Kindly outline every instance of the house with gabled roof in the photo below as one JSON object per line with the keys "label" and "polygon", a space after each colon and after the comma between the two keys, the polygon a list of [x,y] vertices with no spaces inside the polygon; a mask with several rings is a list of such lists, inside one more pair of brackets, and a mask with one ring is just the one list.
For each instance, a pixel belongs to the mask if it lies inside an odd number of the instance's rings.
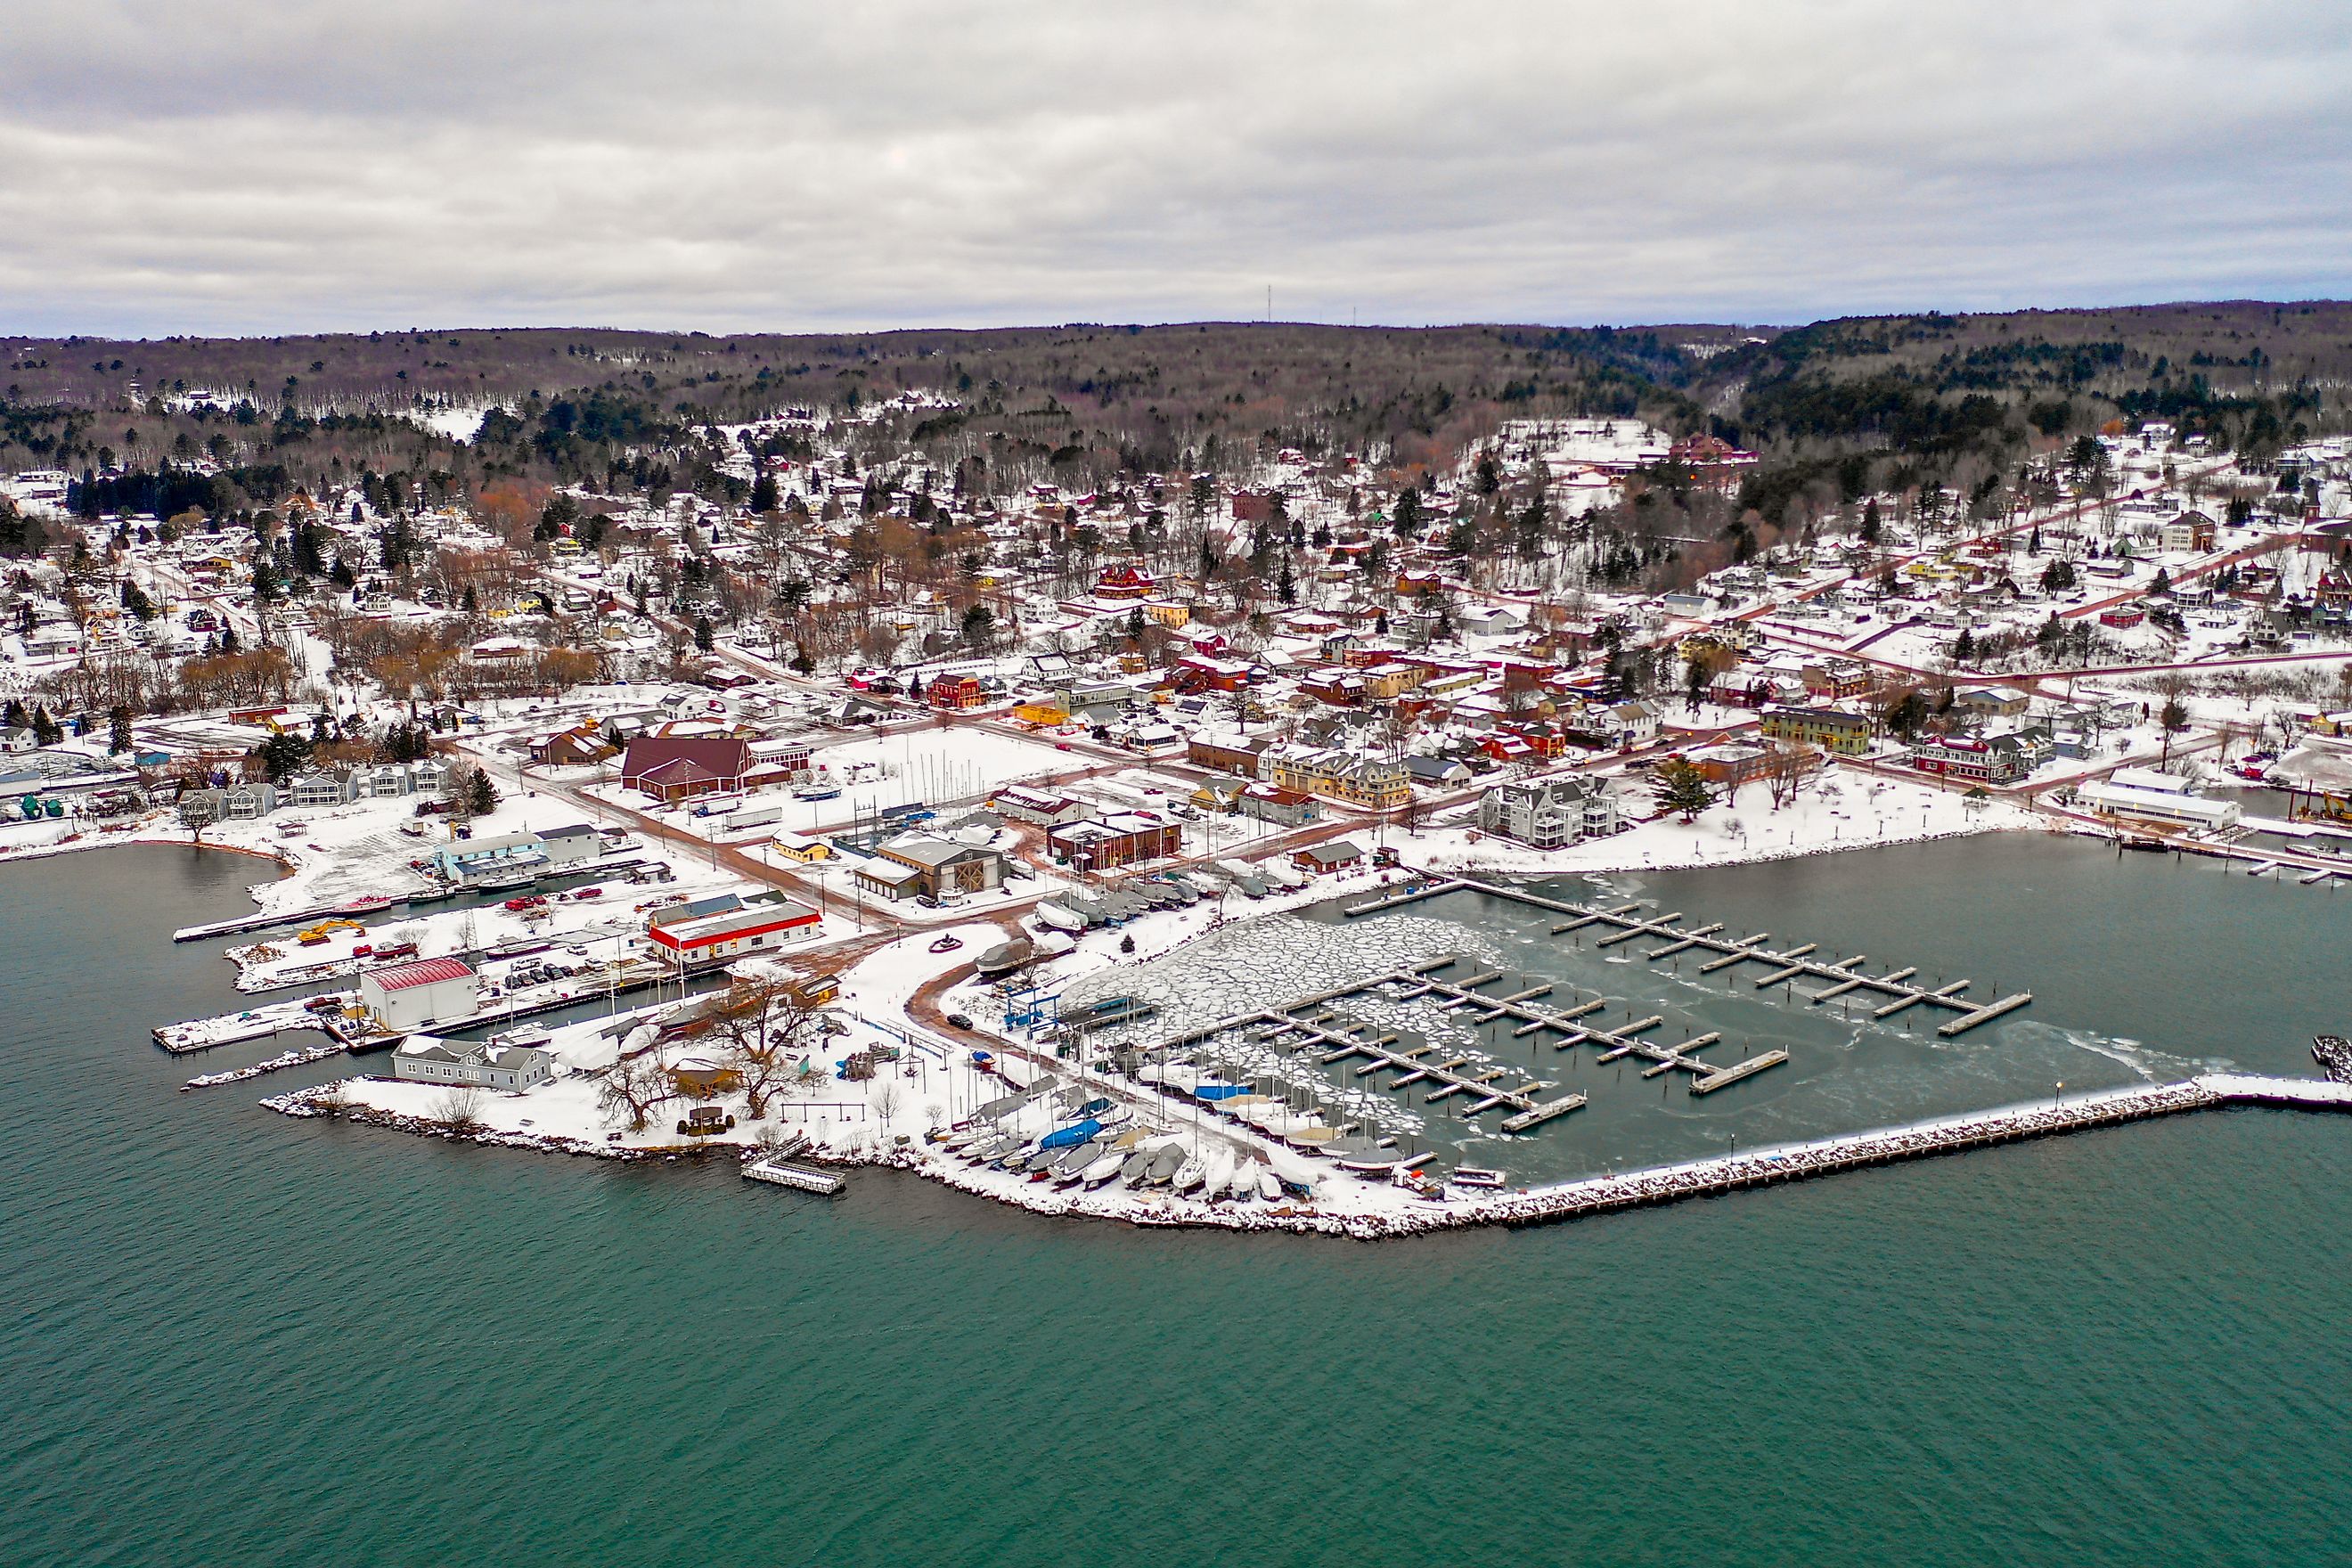
{"label": "house with gabled roof", "polygon": [[630,742],[622,764],[622,785],[670,803],[705,794],[740,789],[752,763],[750,743],[740,738],[714,736],[638,736]]}

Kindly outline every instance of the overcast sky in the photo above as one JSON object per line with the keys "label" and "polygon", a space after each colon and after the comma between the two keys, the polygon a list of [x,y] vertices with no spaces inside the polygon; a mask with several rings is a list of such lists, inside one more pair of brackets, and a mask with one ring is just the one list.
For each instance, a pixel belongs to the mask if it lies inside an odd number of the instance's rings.
{"label": "overcast sky", "polygon": [[1787,321],[1870,311],[2352,295],[2352,6],[2305,3],[1740,4],[1214,4],[716,0],[380,0],[25,4],[0,28],[0,331],[148,335],[538,323],[749,331],[1217,319],[1277,317],[1339,322]]}

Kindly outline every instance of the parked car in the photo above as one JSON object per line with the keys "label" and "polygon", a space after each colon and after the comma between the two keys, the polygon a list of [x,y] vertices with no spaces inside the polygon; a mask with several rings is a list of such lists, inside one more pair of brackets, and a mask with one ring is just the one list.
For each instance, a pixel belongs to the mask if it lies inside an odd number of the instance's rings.
{"label": "parked car", "polygon": [[970,1031],[975,1028],[972,1021],[968,1016],[959,1013],[952,1013],[945,1016],[945,1021],[949,1026],[961,1030]]}

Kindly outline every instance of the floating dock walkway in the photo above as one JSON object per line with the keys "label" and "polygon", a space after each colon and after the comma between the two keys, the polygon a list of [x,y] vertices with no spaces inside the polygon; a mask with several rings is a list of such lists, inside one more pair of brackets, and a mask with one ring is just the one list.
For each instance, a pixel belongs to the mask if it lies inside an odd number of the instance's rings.
{"label": "floating dock walkway", "polygon": [[845,1178],[835,1173],[784,1163],[779,1160],[766,1159],[747,1164],[740,1171],[744,1179],[788,1187],[822,1195],[836,1195],[845,1189]]}
{"label": "floating dock walkway", "polygon": [[1917,971],[1910,966],[1874,975],[1860,972],[1866,954],[1829,963],[1819,960],[1817,944],[1808,942],[1780,950],[1765,946],[1769,932],[1744,938],[1727,937],[1720,923],[1687,929],[1676,924],[1685,917],[1679,911],[1653,918],[1641,917],[1638,904],[1603,909],[1548,898],[1514,887],[1464,878],[1433,879],[1343,910],[1351,919],[1460,891],[1471,891],[1572,917],[1551,928],[1555,937],[1598,924],[1613,928],[1595,940],[1596,948],[1626,943],[1646,935],[1663,942],[1641,954],[1652,963],[1696,949],[1717,954],[1699,967],[1703,974],[1749,963],[1769,966],[1753,983],[1758,990],[1790,984],[1800,979],[1827,981],[1829,985],[1807,998],[1815,1004],[1863,990],[1888,999],[1873,1016],[1884,1019],[1916,1005],[1940,1006],[1959,1016],[1937,1026],[1937,1035],[1950,1038],[2031,1004],[2033,993],[2025,991],[1981,1004],[1962,999],[1975,983],[1966,979],[1931,988],[1911,983]]}
{"label": "floating dock walkway", "polygon": [[1440,1012],[1464,1012],[1478,1026],[1510,1018],[1514,1040],[1549,1032],[1555,1050],[1589,1044],[1601,1047],[1601,1062],[1633,1055],[1645,1059],[1645,1078],[1677,1070],[1689,1074],[1689,1092],[1701,1096],[1790,1060],[1787,1051],[1775,1048],[1734,1063],[1708,1063],[1696,1053],[1721,1041],[1719,1033],[1675,1043],[1643,1037],[1666,1021],[1654,1015],[1609,1026],[1590,1018],[1609,1005],[1599,998],[1560,1010],[1537,1005],[1556,988],[1544,982],[1496,996],[1475,988],[1504,979],[1505,971],[1483,970],[1454,982],[1438,978],[1438,973],[1463,961],[1450,954],[1273,1007],[1230,1015],[1145,1047],[1146,1055],[1164,1055],[1234,1034],[1257,1044],[1293,1050],[1313,1050],[1327,1068],[1361,1058],[1354,1076],[1364,1079],[1392,1070],[1391,1090],[1428,1083],[1424,1104],[1465,1096],[1464,1120],[1499,1108],[1512,1112],[1498,1124],[1505,1132],[1522,1133],[1583,1107],[1588,1098],[1580,1092],[1546,1100],[1539,1097],[1559,1083],[1465,1056],[1439,1058],[1437,1046],[1400,1047],[1394,1032],[1376,1033],[1371,1024],[1342,1021],[1328,1003],[1385,990],[1396,1000],[1433,999]]}

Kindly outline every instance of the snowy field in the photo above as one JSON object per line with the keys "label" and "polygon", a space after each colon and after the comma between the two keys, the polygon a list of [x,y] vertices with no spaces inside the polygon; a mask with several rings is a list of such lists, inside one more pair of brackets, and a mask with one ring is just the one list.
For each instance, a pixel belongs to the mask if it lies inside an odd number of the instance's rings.
{"label": "snowy field", "polygon": [[1676,815],[1636,826],[1622,833],[1555,850],[1538,850],[1504,839],[1449,827],[1393,839],[1407,863],[1434,870],[1593,871],[1681,868],[1780,859],[1817,853],[2044,826],[2041,816],[2000,798],[1969,804],[1959,792],[1841,770],[1817,774],[1787,806],[1775,813],[1763,783],[1749,784],[1685,824]]}

